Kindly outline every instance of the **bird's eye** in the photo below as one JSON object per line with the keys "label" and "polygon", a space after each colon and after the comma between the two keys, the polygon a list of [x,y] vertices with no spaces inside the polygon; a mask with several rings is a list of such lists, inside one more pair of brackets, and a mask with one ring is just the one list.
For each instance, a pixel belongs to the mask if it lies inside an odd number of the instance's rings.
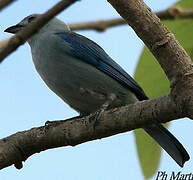
{"label": "bird's eye", "polygon": [[28,23],[30,23],[34,20],[36,19],[34,18],[37,18],[32,16],[28,18]]}

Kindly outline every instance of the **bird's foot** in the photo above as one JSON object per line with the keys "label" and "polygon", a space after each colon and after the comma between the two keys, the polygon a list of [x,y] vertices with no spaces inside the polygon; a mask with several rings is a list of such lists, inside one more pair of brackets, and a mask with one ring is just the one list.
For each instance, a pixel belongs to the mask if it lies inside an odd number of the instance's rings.
{"label": "bird's foot", "polygon": [[95,130],[96,124],[97,126],[97,122],[101,117],[101,116],[104,111],[103,109],[100,109],[95,112],[91,114],[90,113],[89,120]]}
{"label": "bird's foot", "polygon": [[102,105],[100,109],[95,112],[91,114],[89,119],[92,124],[93,124],[93,125],[94,130],[97,124],[97,122],[101,117],[104,111],[107,110],[111,103],[116,99],[116,95],[114,94],[109,94],[107,101]]}

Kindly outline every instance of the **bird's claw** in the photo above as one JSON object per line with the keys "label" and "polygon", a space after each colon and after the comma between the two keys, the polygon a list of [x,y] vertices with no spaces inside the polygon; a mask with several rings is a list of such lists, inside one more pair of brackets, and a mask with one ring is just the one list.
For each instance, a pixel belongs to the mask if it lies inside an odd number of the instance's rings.
{"label": "bird's claw", "polygon": [[101,117],[101,116],[104,111],[105,110],[98,109],[100,110],[98,110],[90,115],[89,120],[95,130],[96,124],[97,126],[97,122]]}

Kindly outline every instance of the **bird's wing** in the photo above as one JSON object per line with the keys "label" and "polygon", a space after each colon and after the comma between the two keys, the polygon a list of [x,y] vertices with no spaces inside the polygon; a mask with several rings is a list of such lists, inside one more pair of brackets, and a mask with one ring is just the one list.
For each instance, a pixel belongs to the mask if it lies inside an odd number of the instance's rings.
{"label": "bird's wing", "polygon": [[81,60],[95,67],[99,70],[111,77],[133,92],[139,100],[143,100],[148,99],[143,90],[132,77],[123,70],[116,62],[112,60],[102,48],[94,42],[85,37],[80,35],[73,32],[62,32],[56,34],[67,43],[69,48],[67,51],[68,54],[75,56]]}

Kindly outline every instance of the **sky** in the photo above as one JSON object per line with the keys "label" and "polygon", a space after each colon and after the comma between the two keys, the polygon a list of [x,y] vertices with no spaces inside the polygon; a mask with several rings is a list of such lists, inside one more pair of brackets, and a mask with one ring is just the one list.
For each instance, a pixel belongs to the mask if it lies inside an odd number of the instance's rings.
{"label": "sky", "polygon": [[[71,180],[115,180],[124,179],[143,180],[144,178],[141,172],[136,152],[133,134],[132,132],[128,132],[103,139],[90,142],[73,147],[63,147],[42,152],[31,156],[24,164],[23,169],[17,170],[13,165],[0,171],[0,180],[25,180],[44,179],[49,180],[53,179],[58,180],[66,179]],[[48,120],[66,119],[77,115],[77,113],[73,110],[51,91],[47,87],[36,72],[33,64],[28,44],[25,44],[7,58],[0,66],[0,87],[1,91],[0,96],[1,117],[0,132],[0,138],[8,136],[14,133],[43,125]],[[143,43],[136,35],[131,28],[125,25],[120,27],[112,28],[103,33],[99,33],[92,31],[77,32],[92,39],[105,49],[108,54],[126,70],[129,74],[133,75],[140,54],[143,47]],[[81,0],[57,16],[66,23],[80,22],[113,18],[120,17],[107,1],[87,0]],[[3,32],[7,27],[15,24],[28,15],[34,13],[43,13],[58,1],[52,0],[48,1],[30,0],[19,0],[1,12],[0,16],[1,20],[0,32],[0,39],[4,39],[11,36]],[[190,154],[193,155],[193,142],[190,142],[190,133],[193,127],[192,122],[186,119],[173,122],[170,127],[171,132],[182,142]],[[164,152],[162,155],[162,160],[158,171],[167,171],[168,173],[181,171],[188,174],[192,171],[193,161],[188,161],[183,169],[179,168],[171,158]],[[155,11],[162,10],[170,6],[176,1],[174,0],[163,0],[159,1],[149,0],[144,1]],[[156,175],[152,178],[156,179]]]}

